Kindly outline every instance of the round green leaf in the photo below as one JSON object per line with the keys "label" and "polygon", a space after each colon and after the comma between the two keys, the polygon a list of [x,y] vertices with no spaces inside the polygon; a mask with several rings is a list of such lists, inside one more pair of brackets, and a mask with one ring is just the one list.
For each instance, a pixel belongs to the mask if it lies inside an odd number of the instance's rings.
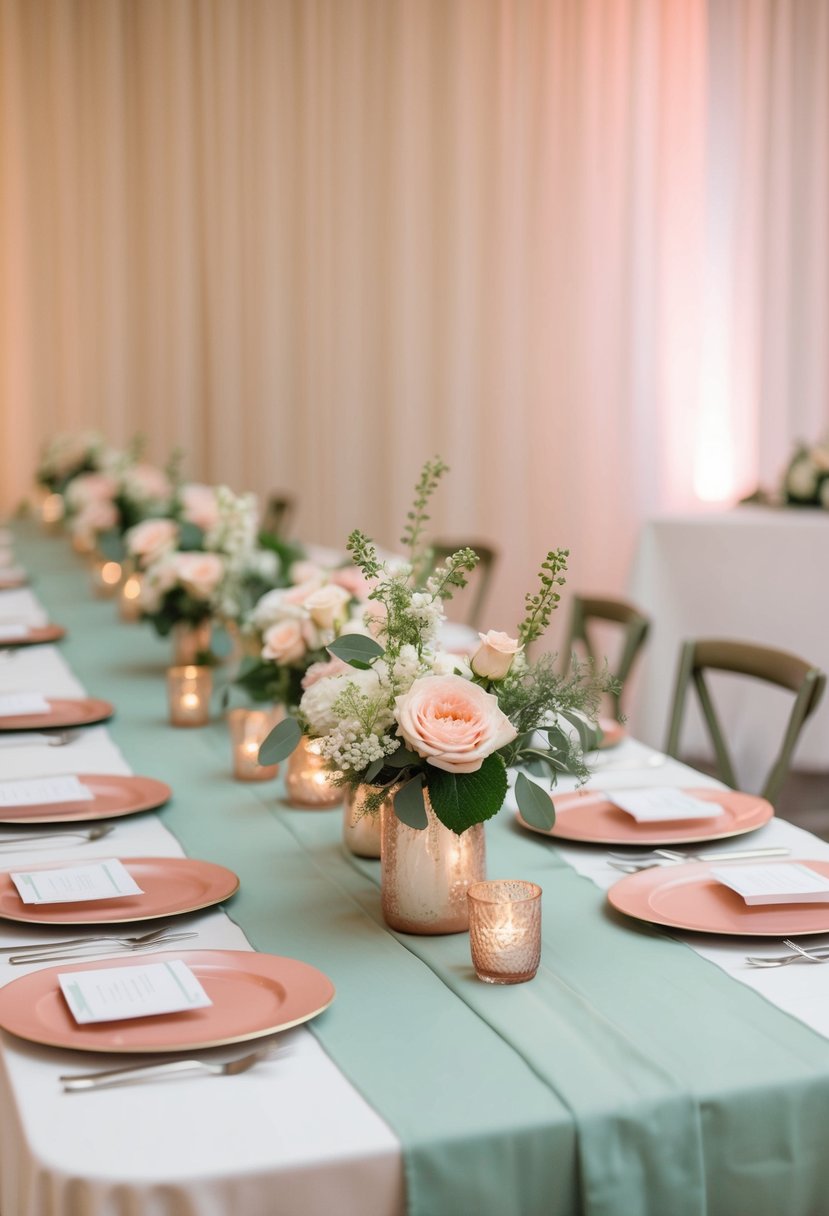
{"label": "round green leaf", "polygon": [[549,794],[536,783],[528,779],[525,774],[519,772],[515,784],[515,794],[518,807],[522,817],[528,825],[548,832],[555,825],[555,811],[552,799]]}
{"label": "round green leaf", "polygon": [[295,718],[288,717],[277,725],[266,738],[260,747],[258,757],[259,765],[270,765],[279,763],[288,757],[295,749],[302,737],[302,732]]}

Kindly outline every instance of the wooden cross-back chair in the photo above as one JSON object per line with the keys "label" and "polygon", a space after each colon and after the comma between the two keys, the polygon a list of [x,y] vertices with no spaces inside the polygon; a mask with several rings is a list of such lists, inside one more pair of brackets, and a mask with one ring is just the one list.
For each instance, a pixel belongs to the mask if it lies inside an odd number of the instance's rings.
{"label": "wooden cross-back chair", "polygon": [[470,577],[470,585],[455,598],[463,596],[466,609],[464,622],[474,629],[478,629],[483,619],[483,613],[490,590],[498,553],[494,547],[486,543],[475,541],[438,539],[431,544],[433,568],[440,565],[457,550],[468,547],[474,550],[480,559],[475,571]]}
{"label": "wooden cross-back chair", "polygon": [[604,661],[605,656],[598,652],[592,633],[592,626],[598,622],[621,626],[623,633],[621,653],[612,674],[620,686],[618,692],[609,694],[617,721],[622,719],[621,703],[625,685],[646,639],[650,626],[650,619],[634,605],[623,599],[607,596],[590,596],[574,594],[572,598],[568,638],[564,653],[569,664],[571,655],[581,647],[595,666]]}
{"label": "wooden cross-back chair", "polygon": [[787,690],[795,695],[779,749],[760,792],[763,797],[774,803],[786,778],[801,731],[821,700],[827,678],[821,670],[791,653],[760,645],[730,640],[708,639],[685,641],[681,651],[665,752],[678,759],[679,745],[688,693],[694,686],[715,753],[718,776],[730,787],[737,788],[737,779],[723,730],[705,678],[706,671],[718,671],[747,676]]}

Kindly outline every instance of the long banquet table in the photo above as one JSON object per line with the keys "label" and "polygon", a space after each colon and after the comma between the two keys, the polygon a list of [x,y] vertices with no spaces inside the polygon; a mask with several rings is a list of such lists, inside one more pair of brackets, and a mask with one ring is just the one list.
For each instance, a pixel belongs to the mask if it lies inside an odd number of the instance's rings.
{"label": "long banquet table", "polygon": [[[224,909],[185,918],[199,938],[186,946],[258,949],[303,959],[330,975],[338,992],[331,1007],[306,1027],[285,1032],[286,1052],[242,1077],[198,1078],[83,1094],[62,1093],[58,1074],[119,1064],[121,1058],[46,1049],[3,1034],[0,1055],[0,1208],[4,1216],[323,1216],[456,1216],[735,1216],[806,1216],[829,1211],[829,1156],[824,1147],[829,1098],[829,968],[807,966],[755,972],[742,959],[774,944],[674,936],[609,912],[603,891],[617,876],[602,850],[553,842],[520,830],[505,810],[488,825],[489,876],[529,878],[543,887],[543,961],[534,982],[496,989],[474,979],[466,935],[431,938],[394,935],[379,916],[379,863],[354,859],[340,846],[341,814],[290,810],[279,803],[275,785],[233,783],[224,724],[184,732],[167,727],[163,676],[167,648],[144,629],[118,623],[112,602],[91,600],[84,570],[62,541],[17,524],[19,557],[33,577],[33,590],[0,593],[0,619],[46,611],[70,630],[65,643],[0,658],[0,691],[87,692],[114,701],[116,718],[61,748],[14,745],[0,734],[0,773],[4,778],[63,772],[137,772],[167,780],[175,797],[159,812],[124,818],[106,841],[82,846],[84,857],[189,854],[234,868],[242,887]],[[674,762],[647,768],[649,750],[631,740],[599,760],[595,786],[706,785],[708,780]],[[829,847],[791,825],[774,821],[751,837],[752,844],[785,843],[797,857],[828,857]],[[79,848],[11,854],[4,844],[0,857],[9,868],[26,861],[79,856]],[[0,946],[31,939],[23,926],[0,929]],[[0,960],[0,983],[27,971]]]}

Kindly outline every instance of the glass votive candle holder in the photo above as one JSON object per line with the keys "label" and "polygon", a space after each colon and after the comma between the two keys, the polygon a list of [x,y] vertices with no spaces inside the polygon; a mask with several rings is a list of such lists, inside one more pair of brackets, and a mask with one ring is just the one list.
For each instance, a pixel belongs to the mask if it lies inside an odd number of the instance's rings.
{"label": "glass votive candle holder", "polygon": [[243,708],[236,708],[228,712],[227,719],[231,738],[233,761],[233,775],[236,780],[245,781],[260,781],[274,779],[279,773],[279,765],[259,765],[258,760],[259,748],[272,729],[284,715],[281,708],[274,710],[262,710]]}
{"label": "glass votive candle holder", "polygon": [[344,796],[344,789],[331,783],[330,778],[335,777],[321,754],[318,742],[303,737],[288,760],[285,780],[286,800],[288,805],[299,809],[324,810],[339,806]]}
{"label": "glass votive candle holder", "polygon": [[58,530],[64,518],[65,510],[63,497],[56,493],[50,493],[44,498],[41,504],[41,522],[46,530]]}
{"label": "glass votive candle holder", "polygon": [[475,883],[468,888],[470,942],[473,965],[478,978],[487,983],[506,985],[524,982],[534,978],[539,965],[541,946],[541,888],[536,884],[521,880],[494,880]]}
{"label": "glass votive candle holder", "polygon": [[123,572],[121,564],[115,561],[99,558],[92,564],[90,575],[93,592],[98,598],[111,598],[117,594],[122,580]]}
{"label": "glass votive candle holder", "polygon": [[140,574],[132,573],[125,578],[120,589],[118,607],[119,619],[126,623],[132,623],[140,620],[142,612],[140,599],[142,587]]}
{"label": "glass votive candle holder", "polygon": [[178,727],[196,727],[205,725],[209,722],[210,712],[210,699],[212,691],[212,670],[204,666],[186,665],[169,668],[167,674],[168,698],[171,724]]}
{"label": "glass votive candle holder", "polygon": [[[381,855],[381,813],[379,808],[373,813],[366,811],[364,805],[364,798],[372,787],[361,785],[355,789],[350,787],[346,790],[344,802],[343,841],[345,848],[356,856],[378,859]],[[382,805],[392,809],[391,799],[386,799]]]}

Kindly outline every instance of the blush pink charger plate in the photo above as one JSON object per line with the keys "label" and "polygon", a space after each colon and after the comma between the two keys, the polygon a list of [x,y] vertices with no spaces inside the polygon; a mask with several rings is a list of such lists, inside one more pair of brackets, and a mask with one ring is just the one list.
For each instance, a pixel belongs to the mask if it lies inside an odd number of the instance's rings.
{"label": "blush pink charger plate", "polygon": [[65,635],[66,631],[63,627],[53,624],[29,627],[27,634],[23,636],[4,637],[2,624],[0,624],[0,648],[12,648],[49,643],[62,639]]}
{"label": "blush pink charger plate", "polygon": [[724,813],[713,819],[638,823],[631,815],[614,805],[601,791],[583,790],[555,796],[556,822],[549,831],[531,827],[517,812],[518,823],[529,830],[558,839],[605,845],[656,846],[723,839],[756,830],[772,818],[773,808],[769,802],[757,796],[736,791],[707,788],[699,789],[694,788],[683,791],[698,799],[719,804]]}
{"label": "blush pink charger plate", "polygon": [[[7,871],[0,874],[0,919],[50,926],[120,924],[154,919],[197,911],[224,901],[238,890],[239,880],[233,871],[214,863],[190,858],[121,858],[127,871],[142,890],[143,894],[88,901],[35,905],[23,903]],[[60,863],[51,862],[25,867],[26,872],[60,868]]]}
{"label": "blush pink charger plate", "polygon": [[81,726],[102,722],[110,718],[114,712],[114,707],[107,701],[94,698],[56,698],[46,697],[50,708],[49,712],[18,715],[0,715],[0,731],[24,731]]}
{"label": "blush pink charger plate", "polygon": [[166,1015],[82,1026],[75,1023],[57,983],[58,974],[124,965],[123,959],[48,968],[15,980],[0,990],[0,1026],[23,1039],[50,1046],[97,1052],[135,1053],[197,1050],[254,1039],[301,1024],[323,1012],[333,1002],[335,991],[330,979],[314,967],[294,959],[248,951],[208,950],[161,953],[141,957],[141,965],[179,958],[193,971],[213,1003],[210,1007]]}
{"label": "blush pink charger plate", "polygon": [[[712,863],[688,863],[641,871],[623,878],[608,891],[608,901],[617,910],[637,920],[659,925],[698,932],[739,936],[799,936],[829,931],[829,903],[750,906],[734,891],[720,883],[711,875]],[[808,867],[829,878],[829,862],[809,859],[794,863]]]}
{"label": "blush pink charger plate", "polygon": [[161,807],[172,796],[169,785],[155,779],[141,776],[78,774],[78,780],[94,794],[92,801],[6,806],[0,808],[0,823],[6,824],[79,822],[119,817]]}

